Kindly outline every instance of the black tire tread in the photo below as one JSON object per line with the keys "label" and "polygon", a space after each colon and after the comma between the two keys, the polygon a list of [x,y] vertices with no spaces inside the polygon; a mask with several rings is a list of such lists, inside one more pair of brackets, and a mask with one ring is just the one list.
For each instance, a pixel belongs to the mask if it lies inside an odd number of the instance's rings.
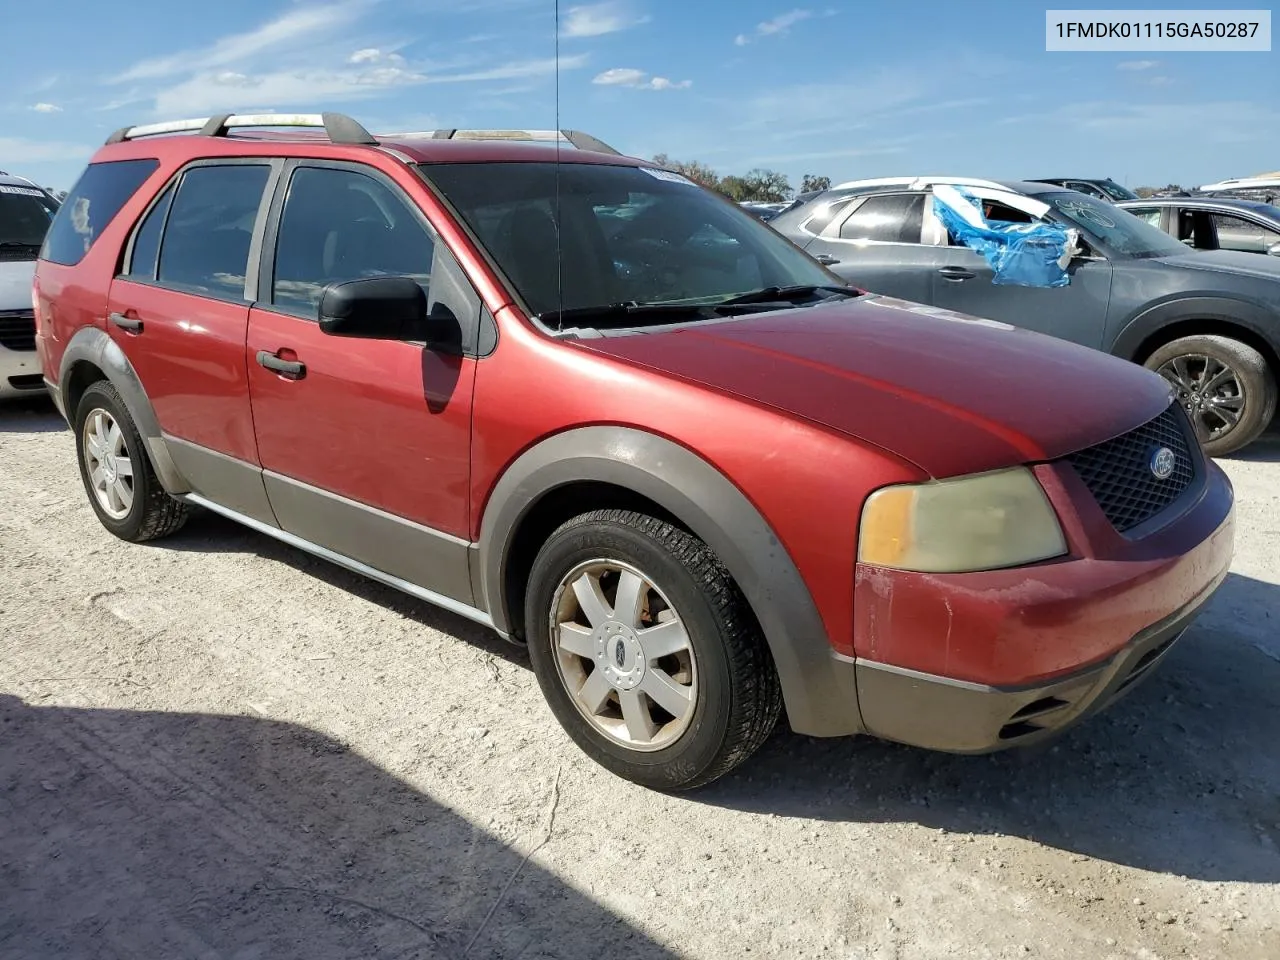
{"label": "black tire tread", "polygon": [[[127,433],[126,440],[131,451],[136,451],[132,458],[140,464],[145,476],[142,486],[144,494],[141,521],[136,531],[127,535],[113,529],[113,533],[130,542],[140,543],[161,538],[175,533],[183,527],[192,512],[189,505],[170,496],[164,489],[155,473],[144,441],[115,386],[106,380],[100,380],[86,389],[80,401],[81,408],[97,394],[110,402],[117,420]],[[82,419],[77,410],[76,422],[78,429]],[[80,445],[81,439],[77,428],[76,442]]]}
{"label": "black tire tread", "polygon": [[720,626],[721,639],[726,646],[731,679],[730,689],[738,696],[731,702],[729,723],[723,742],[712,763],[664,789],[691,790],[712,782],[741,764],[760,748],[772,734],[782,710],[781,686],[762,632],[748,602],[722,561],[705,543],[689,533],[665,521],[641,513],[620,509],[601,509],[577,516],[565,522],[548,538],[548,542],[585,524],[610,524],[629,528],[648,538],[684,566],[697,583]]}

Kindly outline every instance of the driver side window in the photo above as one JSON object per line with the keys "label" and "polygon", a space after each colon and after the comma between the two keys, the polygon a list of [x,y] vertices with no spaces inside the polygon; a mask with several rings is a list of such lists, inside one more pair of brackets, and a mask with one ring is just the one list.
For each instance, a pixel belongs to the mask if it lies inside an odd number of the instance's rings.
{"label": "driver side window", "polygon": [[331,283],[382,276],[410,276],[428,289],[434,248],[432,237],[401,197],[375,178],[349,170],[318,167],[299,167],[292,175],[277,238],[271,303],[288,311],[313,315],[324,287]]}

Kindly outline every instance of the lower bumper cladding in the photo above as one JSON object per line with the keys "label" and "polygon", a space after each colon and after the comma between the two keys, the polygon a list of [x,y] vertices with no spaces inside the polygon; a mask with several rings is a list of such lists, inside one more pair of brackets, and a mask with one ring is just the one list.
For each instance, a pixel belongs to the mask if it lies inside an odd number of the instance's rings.
{"label": "lower bumper cladding", "polygon": [[1169,652],[1225,577],[1225,571],[1190,603],[1163,620],[1138,633],[1127,645],[1107,660],[1052,681],[1023,687],[997,687],[946,678],[867,660],[856,660],[858,699],[866,732],[873,736],[945,752],[978,754],[1034,743],[1057,734],[1077,722],[1108,707],[1143,680]]}

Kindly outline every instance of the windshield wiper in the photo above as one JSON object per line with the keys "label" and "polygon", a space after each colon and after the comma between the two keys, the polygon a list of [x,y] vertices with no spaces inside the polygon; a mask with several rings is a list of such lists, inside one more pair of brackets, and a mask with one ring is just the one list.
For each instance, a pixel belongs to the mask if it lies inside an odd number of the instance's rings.
{"label": "windshield wiper", "polygon": [[832,285],[794,285],[790,286],[771,286],[737,295],[716,303],[717,307],[777,301],[794,301],[811,296],[821,291],[853,297],[858,295],[858,291],[852,288]]}
{"label": "windshield wiper", "polygon": [[39,243],[31,243],[20,241],[0,241],[0,248],[12,248],[16,247],[27,248],[38,248],[43,244]]}
{"label": "windshield wiper", "polygon": [[596,323],[613,320],[626,321],[648,317],[658,318],[679,316],[701,318],[714,316],[713,310],[716,305],[700,304],[646,303],[632,301],[547,311],[538,314],[537,319],[543,323],[554,322],[564,323],[586,320]]}

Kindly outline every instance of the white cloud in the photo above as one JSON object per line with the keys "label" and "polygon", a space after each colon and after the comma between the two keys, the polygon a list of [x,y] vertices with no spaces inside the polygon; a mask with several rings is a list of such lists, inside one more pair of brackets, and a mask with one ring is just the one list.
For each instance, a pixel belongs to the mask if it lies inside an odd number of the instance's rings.
{"label": "white cloud", "polygon": [[147,79],[159,79],[187,73],[198,73],[245,61],[259,54],[306,39],[320,33],[330,31],[353,20],[364,4],[345,2],[323,6],[311,7],[295,10],[250,31],[221,38],[210,47],[142,61],[111,79],[112,83]]}
{"label": "white cloud", "polygon": [[[491,69],[464,73],[433,75],[428,82],[439,83],[464,82],[476,82],[518,79],[551,75],[555,73],[557,65],[553,58],[536,60],[522,61]],[[569,57],[560,57],[559,68],[563,70],[575,69],[585,65],[589,58],[585,53]]]}
{"label": "white cloud", "polygon": [[62,108],[55,104],[48,102],[38,102],[30,107],[31,110],[42,113],[50,113],[61,112]]}
{"label": "white cloud", "polygon": [[231,71],[200,74],[159,92],[154,98],[154,112],[161,116],[175,116],[239,108],[244,102],[273,103],[278,108],[323,102],[366,98],[384,90],[427,82],[427,75],[396,67],[378,67],[370,70],[314,70],[278,71],[252,75]]}
{"label": "white cloud", "polygon": [[615,68],[604,71],[593,78],[592,82],[597,85],[618,86],[640,89],[663,90],[689,88],[692,84],[691,80],[673,81],[666,77],[656,76],[651,77],[644,71],[632,68]]}
{"label": "white cloud", "polygon": [[561,29],[561,36],[569,38],[595,37],[621,31],[648,21],[648,17],[636,15],[628,3],[617,0],[607,2],[570,8]]}
{"label": "white cloud", "polygon": [[[757,24],[754,31],[755,38],[779,35],[785,35],[796,24],[813,17],[813,11],[806,9],[794,9]],[[751,42],[752,36],[745,34],[738,34],[734,41],[737,46],[744,46]]]}
{"label": "white cloud", "polygon": [[371,47],[357,50],[349,57],[347,62],[354,65],[382,63],[398,65],[403,65],[405,61],[404,57],[398,54]]}
{"label": "white cloud", "polygon": [[50,163],[86,160],[94,151],[94,146],[64,142],[31,140],[24,138],[0,137],[0,155],[6,159],[6,169],[17,172],[15,168],[21,164]]}
{"label": "white cloud", "polygon": [[1117,64],[1117,69],[1123,71],[1142,71],[1151,69],[1159,65],[1159,61],[1153,60],[1133,60],[1129,61],[1123,61]]}

